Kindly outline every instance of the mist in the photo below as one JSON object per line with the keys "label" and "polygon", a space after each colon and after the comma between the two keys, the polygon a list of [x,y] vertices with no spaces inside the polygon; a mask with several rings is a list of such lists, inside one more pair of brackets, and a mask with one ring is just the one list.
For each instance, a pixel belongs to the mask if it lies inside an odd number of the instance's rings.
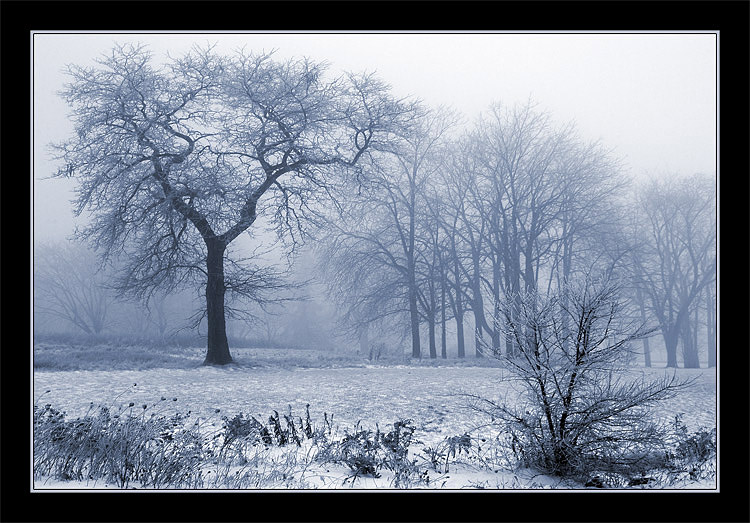
{"label": "mist", "polygon": [[[68,241],[76,225],[86,220],[86,214],[74,219],[71,210],[75,180],[49,179],[56,167],[47,144],[60,141],[72,132],[68,109],[58,94],[66,81],[63,69],[69,64],[92,65],[95,58],[108,53],[114,43],[145,42],[158,60],[184,52],[194,45],[214,44],[221,53],[242,47],[252,50],[275,50],[279,58],[307,56],[327,63],[332,74],[364,68],[388,80],[397,96],[415,96],[432,107],[449,106],[460,115],[459,129],[470,128],[478,116],[496,102],[511,106],[531,99],[561,123],[572,122],[585,139],[600,140],[622,164],[623,175],[639,180],[679,173],[702,173],[715,177],[716,153],[716,46],[714,34],[482,34],[460,33],[436,34],[194,34],[34,34],[34,211],[33,234],[35,244]],[[272,231],[262,227],[241,239],[245,250],[270,249],[280,265],[290,263]],[[329,309],[321,284],[305,291],[319,310]],[[331,318],[296,319],[298,327],[309,322],[327,331],[334,329]],[[260,324],[279,322],[280,309],[272,314],[261,313]],[[295,269],[295,278],[305,280],[314,272],[309,263],[305,269]],[[314,256],[310,246],[304,246],[303,259]],[[311,306],[296,302],[287,306],[302,310]]]}
{"label": "mist", "polygon": [[718,328],[717,33],[267,33],[33,33],[33,339],[35,488],[281,489],[716,489]]}

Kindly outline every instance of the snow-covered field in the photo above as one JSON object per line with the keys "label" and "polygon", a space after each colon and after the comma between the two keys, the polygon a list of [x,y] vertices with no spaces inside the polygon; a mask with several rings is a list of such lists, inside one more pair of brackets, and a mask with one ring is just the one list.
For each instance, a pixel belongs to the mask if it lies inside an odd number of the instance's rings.
{"label": "snow-covered field", "polygon": [[[469,393],[492,399],[503,397],[508,402],[515,394],[503,377],[503,368],[461,366],[375,365],[333,368],[304,368],[252,367],[248,365],[235,365],[226,367],[156,368],[144,370],[110,370],[34,371],[34,398],[41,406],[48,403],[72,417],[84,415],[92,404],[114,407],[145,404],[163,413],[191,411],[192,419],[201,418],[207,426],[221,427],[221,417],[244,413],[265,421],[274,410],[285,413],[290,405],[295,415],[303,415],[308,404],[313,423],[322,423],[324,414],[331,415],[341,430],[350,429],[358,422],[374,430],[376,422],[382,430],[400,419],[411,418],[417,428],[414,437],[419,443],[416,448],[434,445],[448,437],[460,435],[490,421],[467,407],[468,401],[461,393]],[[683,421],[691,431],[716,426],[716,379],[714,369],[677,369],[680,377],[694,376],[697,380],[692,389],[663,404],[653,415],[670,422],[676,414],[683,414]],[[490,471],[459,467],[434,485],[445,488],[522,488],[561,487],[559,480],[535,476],[527,471]],[[36,482],[35,488],[105,488],[102,483],[61,482],[48,480]],[[306,482],[311,487],[331,488],[341,486],[340,477],[328,480],[322,475],[308,474],[316,480]],[[354,486],[358,488],[378,488],[388,484],[385,476],[379,480],[361,477]],[[657,377],[667,371],[663,368],[633,368],[632,373]],[[690,488],[711,488],[715,485],[685,485]]]}

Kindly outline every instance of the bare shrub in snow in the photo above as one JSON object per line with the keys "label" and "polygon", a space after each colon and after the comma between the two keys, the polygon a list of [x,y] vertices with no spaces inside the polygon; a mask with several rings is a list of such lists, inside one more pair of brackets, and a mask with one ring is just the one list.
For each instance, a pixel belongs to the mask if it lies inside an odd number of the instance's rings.
{"label": "bare shrub in snow", "polygon": [[632,476],[665,464],[667,427],[652,420],[648,409],[656,403],[669,398],[689,385],[690,381],[681,381],[674,375],[652,380],[632,378],[621,372],[629,356],[630,343],[648,333],[645,329],[624,319],[618,285],[609,280],[586,279],[582,284],[569,286],[558,295],[544,296],[538,293],[527,293],[501,307],[499,322],[520,350],[514,354],[501,356],[525,401],[495,402],[477,397],[474,406],[488,413],[508,430],[513,451],[523,464],[556,475],[584,478],[601,470]]}

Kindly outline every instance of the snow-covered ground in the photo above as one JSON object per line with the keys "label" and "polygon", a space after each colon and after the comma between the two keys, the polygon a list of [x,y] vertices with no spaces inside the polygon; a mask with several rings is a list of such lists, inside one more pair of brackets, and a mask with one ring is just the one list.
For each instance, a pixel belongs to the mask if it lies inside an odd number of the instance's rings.
{"label": "snow-covered ground", "polygon": [[[209,426],[221,427],[221,417],[244,413],[265,421],[274,410],[285,413],[290,405],[294,415],[303,415],[308,403],[313,423],[323,424],[324,411],[342,429],[350,429],[359,421],[364,427],[386,429],[399,419],[411,418],[417,428],[414,437],[421,447],[434,445],[448,437],[460,435],[488,421],[467,407],[467,400],[461,393],[469,393],[492,399],[503,397],[507,401],[514,394],[508,383],[502,381],[504,369],[481,367],[429,367],[408,365],[386,366],[370,365],[352,368],[285,368],[238,366],[225,367],[166,368],[145,370],[35,371],[34,376],[34,398],[39,405],[50,404],[71,417],[82,416],[93,404],[114,407],[145,404],[163,413],[191,411],[192,419],[200,418]],[[683,413],[683,421],[692,432],[700,427],[712,428],[716,426],[716,379],[714,369],[677,369],[679,377],[695,376],[696,382],[692,389],[662,404],[654,414],[666,421],[673,420],[675,415]],[[445,488],[563,488],[559,480],[526,472],[490,471],[461,466],[435,480],[434,486]],[[345,486],[340,480],[346,476],[331,478],[312,470],[306,476],[304,486],[330,488],[334,485]],[[47,479],[38,483],[35,488],[106,488],[102,483],[59,482]],[[355,486],[359,488],[377,488],[388,484],[386,475],[378,480],[361,477]],[[668,372],[663,368],[639,368],[631,372],[656,377]],[[689,485],[690,488],[713,488],[713,485]]]}

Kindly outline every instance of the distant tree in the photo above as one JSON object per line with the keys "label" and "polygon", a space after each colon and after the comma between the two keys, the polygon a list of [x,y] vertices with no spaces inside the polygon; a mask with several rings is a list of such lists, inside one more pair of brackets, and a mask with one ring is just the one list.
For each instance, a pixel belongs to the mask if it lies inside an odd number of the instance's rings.
{"label": "distant tree", "polygon": [[[368,353],[373,331],[372,326],[379,326],[385,323],[398,326],[398,331],[408,324],[408,299],[405,286],[393,260],[386,257],[387,247],[383,238],[381,251],[373,254],[373,241],[377,238],[360,229],[359,235],[331,224],[327,229],[328,233],[317,245],[320,272],[327,286],[328,296],[335,305],[339,316],[339,328],[342,333],[353,337],[360,342],[360,352]],[[360,227],[349,221],[348,226]]]}
{"label": "distant tree", "polygon": [[459,151],[460,144],[454,143],[452,147],[451,160],[445,161],[438,173],[440,178],[439,191],[440,212],[433,213],[439,221],[441,232],[445,247],[441,251],[444,271],[443,275],[449,307],[456,324],[457,354],[460,359],[465,357],[464,315],[470,310],[468,298],[470,292],[468,288],[470,270],[467,268],[471,263],[467,252],[471,251],[467,245],[473,245],[474,236],[471,232],[472,221],[467,210],[467,202],[471,181],[463,167],[460,158],[465,157]]}
{"label": "distant tree", "polygon": [[451,276],[456,270],[456,261],[454,257],[455,238],[450,224],[455,220],[455,215],[448,207],[449,203],[443,197],[445,188],[443,184],[436,184],[428,201],[430,241],[433,255],[434,277],[437,281],[437,286],[440,295],[438,309],[440,316],[441,344],[441,355],[443,359],[447,358],[447,321],[455,318],[458,331],[457,335],[458,355],[461,358],[465,357],[465,351],[463,335],[463,317],[459,319],[455,316],[459,314],[463,315],[463,304],[454,298],[455,283],[451,281]]}
{"label": "distant tree", "polygon": [[110,275],[100,268],[94,253],[83,244],[70,242],[42,243],[34,247],[34,313],[48,314],[61,319],[88,334],[100,334],[108,324],[111,307],[115,300],[108,286]]}
{"label": "distant tree", "polygon": [[194,315],[196,306],[199,306],[200,302],[195,300],[200,297],[187,292],[178,292],[170,294],[159,293],[151,295],[149,300],[145,304],[135,303],[141,310],[149,327],[154,330],[158,340],[161,344],[165,344],[179,332],[190,328],[190,319]]}
{"label": "distant tree", "polygon": [[[572,126],[555,126],[550,114],[539,110],[531,102],[513,107],[494,105],[477,123],[475,152],[479,182],[475,191],[476,206],[487,225],[484,240],[492,270],[486,279],[493,306],[492,316],[496,318],[503,290],[510,296],[518,296],[521,290],[528,292],[537,291],[541,262],[554,246],[554,228],[560,219],[569,159],[576,144]],[[500,326],[488,324],[493,343],[493,350],[500,350]],[[512,350],[512,340],[506,340],[507,349]]]}
{"label": "distant tree", "polygon": [[487,224],[482,218],[476,204],[484,200],[477,198],[477,187],[479,180],[473,165],[474,155],[470,152],[474,145],[470,141],[462,140],[453,145],[452,161],[446,163],[441,171],[445,187],[443,193],[445,203],[442,223],[446,235],[450,240],[453,297],[450,299],[457,322],[457,329],[459,333],[459,354],[462,354],[461,347],[463,340],[463,320],[465,312],[472,311],[474,320],[475,357],[481,357],[484,349],[483,332],[490,332],[491,328],[485,316],[484,294],[482,284],[486,253],[484,242]]}
{"label": "distant tree", "polygon": [[429,354],[432,359],[437,358],[437,350],[436,329],[439,322],[441,330],[441,358],[447,358],[446,321],[445,317],[446,309],[446,271],[445,264],[448,260],[444,254],[446,247],[442,234],[440,215],[442,211],[442,205],[433,190],[426,189],[425,200],[425,206],[419,219],[421,223],[419,229],[416,268],[418,283],[418,294],[420,305],[420,317],[427,323]]}
{"label": "distant tree", "polygon": [[71,80],[61,94],[73,111],[74,136],[55,147],[62,165],[57,175],[80,180],[75,212],[91,211],[92,221],[79,235],[92,241],[104,258],[123,253],[129,262],[117,283],[122,292],[144,297],[160,288],[169,291],[180,285],[206,285],[207,349],[204,365],[232,363],[226,332],[225,294],[253,297],[269,287],[272,294],[277,289],[278,275],[268,268],[248,269],[229,248],[235,239],[252,228],[258,217],[265,217],[292,246],[298,242],[307,221],[340,178],[351,170],[373,145],[387,139],[392,128],[409,111],[407,106],[389,96],[387,86],[372,76],[350,74],[328,81],[324,80],[325,66],[306,59],[277,61],[269,54],[219,56],[211,49],[198,49],[159,64],[143,46],[118,46],[93,67],[70,66],[67,71]]}
{"label": "distant tree", "polygon": [[[426,197],[431,178],[435,175],[442,157],[440,153],[450,130],[455,124],[457,118],[450,111],[442,109],[432,110],[420,108],[409,123],[397,130],[398,136],[388,144],[373,145],[370,162],[366,172],[367,182],[360,192],[349,196],[339,215],[333,218],[328,228],[331,236],[325,259],[338,257],[352,272],[361,275],[361,282],[368,282],[374,286],[362,288],[346,286],[353,294],[355,301],[365,298],[371,311],[380,310],[372,319],[407,309],[413,358],[421,358],[420,321],[425,316],[432,318],[435,312],[429,297],[429,277],[424,274],[426,254],[418,250],[425,245],[420,227],[427,212]],[[363,270],[382,274],[363,274]],[[430,348],[435,352],[434,336]],[[390,304],[390,310],[382,309],[385,304]],[[366,308],[360,308],[360,313],[365,313]],[[362,320],[368,316],[360,314]]]}
{"label": "distant tree", "polygon": [[704,290],[706,313],[706,329],[707,341],[708,363],[708,367],[716,367],[717,361],[716,345],[717,341],[716,337],[717,333],[716,323],[717,323],[715,294],[716,280],[714,276],[714,280],[707,285]]}
{"label": "distant tree", "polygon": [[170,326],[173,329],[176,322],[171,318],[168,296],[162,295],[160,296],[153,296],[146,308],[146,317],[148,322],[156,329],[159,341],[164,345],[169,335]]}
{"label": "distant tree", "polygon": [[576,262],[591,256],[591,252],[581,253],[591,245],[595,245],[598,232],[609,219],[613,200],[625,181],[620,175],[618,164],[600,143],[587,143],[581,139],[573,125],[556,125],[550,115],[530,102],[516,106],[492,105],[478,120],[474,128],[465,134],[452,153],[453,161],[446,166],[447,198],[454,207],[458,219],[447,231],[449,237],[460,236],[466,262],[461,265],[464,274],[466,298],[474,314],[476,346],[481,348],[484,333],[489,334],[494,352],[498,352],[503,341],[507,352],[515,351],[512,338],[501,339],[499,308],[504,300],[517,299],[520,292],[536,290],[545,284],[549,290],[554,283],[561,289],[574,270],[586,267],[576,267]]}
{"label": "distant tree", "polygon": [[641,248],[634,260],[638,286],[648,304],[648,308],[658,321],[667,351],[667,367],[676,367],[678,343],[682,337],[684,352],[684,366],[691,368],[699,367],[697,346],[691,333],[691,315],[695,312],[702,294],[712,295],[711,287],[716,280],[716,211],[714,182],[706,177],[697,176],[654,180],[640,188],[639,201],[643,217],[635,234],[640,241]]}

